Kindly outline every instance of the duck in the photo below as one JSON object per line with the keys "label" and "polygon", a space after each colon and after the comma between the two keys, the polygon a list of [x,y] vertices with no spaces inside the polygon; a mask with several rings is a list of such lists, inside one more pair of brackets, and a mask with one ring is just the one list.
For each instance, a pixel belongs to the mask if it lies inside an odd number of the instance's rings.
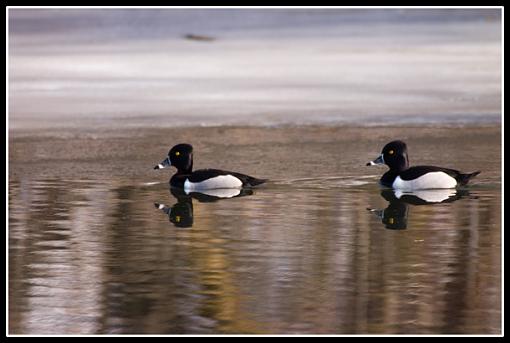
{"label": "duck", "polygon": [[385,145],[380,155],[374,160],[367,163],[367,166],[386,164],[390,169],[380,178],[380,184],[383,186],[406,191],[412,191],[422,189],[439,189],[454,188],[465,185],[474,177],[481,173],[478,171],[471,173],[462,173],[457,170],[434,166],[417,166],[409,167],[408,153],[406,143],[400,140],[395,140]]}
{"label": "duck", "polygon": [[240,173],[216,169],[202,169],[193,171],[193,148],[191,144],[181,143],[172,147],[168,153],[168,157],[154,167],[154,169],[162,169],[173,166],[178,170],[171,178],[169,182],[171,187],[175,188],[184,189],[187,193],[215,189],[238,189],[257,186],[266,182],[266,179],[261,179]]}

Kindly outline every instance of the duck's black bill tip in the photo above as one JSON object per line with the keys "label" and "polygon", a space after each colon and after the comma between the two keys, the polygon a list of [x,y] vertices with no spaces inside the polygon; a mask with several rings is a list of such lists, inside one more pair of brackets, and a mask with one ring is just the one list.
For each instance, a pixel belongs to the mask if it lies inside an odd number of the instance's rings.
{"label": "duck's black bill tip", "polygon": [[155,208],[162,210],[165,208],[165,205],[161,203],[154,203]]}

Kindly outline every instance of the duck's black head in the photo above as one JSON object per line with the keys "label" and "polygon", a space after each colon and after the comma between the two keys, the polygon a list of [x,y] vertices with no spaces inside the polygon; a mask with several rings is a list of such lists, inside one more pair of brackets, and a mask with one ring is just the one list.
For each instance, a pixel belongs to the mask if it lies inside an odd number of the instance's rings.
{"label": "duck's black head", "polygon": [[380,156],[366,165],[385,164],[389,166],[390,170],[397,171],[402,171],[408,169],[409,167],[407,148],[406,144],[402,141],[396,140],[385,145],[383,149]]}
{"label": "duck's black head", "polygon": [[159,164],[154,167],[154,169],[160,169],[172,166],[176,167],[179,174],[182,173],[188,174],[192,172],[193,164],[193,147],[189,144],[178,144],[171,148],[168,154],[168,157]]}

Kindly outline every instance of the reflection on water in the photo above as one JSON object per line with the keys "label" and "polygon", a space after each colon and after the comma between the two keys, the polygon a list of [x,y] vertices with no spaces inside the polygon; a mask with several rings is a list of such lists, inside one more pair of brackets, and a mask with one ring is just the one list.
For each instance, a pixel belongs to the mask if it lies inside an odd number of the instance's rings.
{"label": "reflection on water", "polygon": [[155,207],[161,210],[168,215],[170,221],[177,227],[191,227],[193,224],[193,207],[192,198],[196,199],[201,202],[213,202],[222,199],[228,199],[240,196],[252,195],[253,191],[250,189],[217,189],[205,190],[201,192],[186,192],[180,189],[170,188],[171,194],[177,199],[177,203],[169,207],[162,203],[154,203]]}
{"label": "reflection on water", "polygon": [[380,219],[387,229],[401,230],[407,228],[409,209],[409,205],[428,205],[452,202],[470,195],[467,189],[432,189],[418,190],[410,192],[404,192],[400,190],[386,189],[381,190],[381,196],[388,202],[388,206],[383,210],[367,208],[370,212],[374,212]]}
{"label": "reflection on water", "polygon": [[[313,181],[273,183],[244,195],[218,200],[221,196],[178,193],[169,194],[166,184],[136,185],[129,181],[11,179],[9,185],[9,333],[41,334],[85,333],[398,333],[501,333],[500,245],[501,231],[501,196],[499,187],[471,188],[470,193],[448,194],[444,200],[436,193],[433,198],[436,204],[417,207],[415,200],[427,202],[422,196],[379,191],[375,178],[364,183],[333,179],[316,180],[321,187],[313,187]],[[382,230],[381,221],[387,226],[392,215],[395,226],[403,215],[400,227],[407,230]],[[175,226],[169,224],[154,207],[154,201],[174,205],[161,207]],[[379,217],[367,212],[366,207],[380,208]]]}

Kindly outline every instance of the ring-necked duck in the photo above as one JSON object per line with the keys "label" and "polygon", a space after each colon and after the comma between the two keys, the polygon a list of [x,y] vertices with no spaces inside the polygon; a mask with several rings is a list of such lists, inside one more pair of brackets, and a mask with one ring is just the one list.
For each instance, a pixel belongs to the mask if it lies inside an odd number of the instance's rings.
{"label": "ring-necked duck", "polygon": [[448,188],[454,188],[458,186],[467,184],[469,180],[480,173],[480,171],[467,174],[463,174],[456,170],[446,168],[431,166],[421,166],[409,167],[409,164],[406,144],[403,141],[397,140],[389,143],[384,147],[380,156],[376,159],[366,164],[369,165],[386,164],[391,169],[384,174],[380,180],[381,185],[397,189],[408,190],[425,189]]}
{"label": "ring-necked duck", "polygon": [[159,164],[154,167],[154,169],[160,169],[172,166],[176,167],[177,171],[170,180],[171,187],[182,188],[188,192],[212,189],[242,188],[255,186],[264,183],[266,179],[259,179],[239,173],[214,169],[205,169],[193,171],[193,147],[189,144],[178,144],[169,151],[168,157]]}

